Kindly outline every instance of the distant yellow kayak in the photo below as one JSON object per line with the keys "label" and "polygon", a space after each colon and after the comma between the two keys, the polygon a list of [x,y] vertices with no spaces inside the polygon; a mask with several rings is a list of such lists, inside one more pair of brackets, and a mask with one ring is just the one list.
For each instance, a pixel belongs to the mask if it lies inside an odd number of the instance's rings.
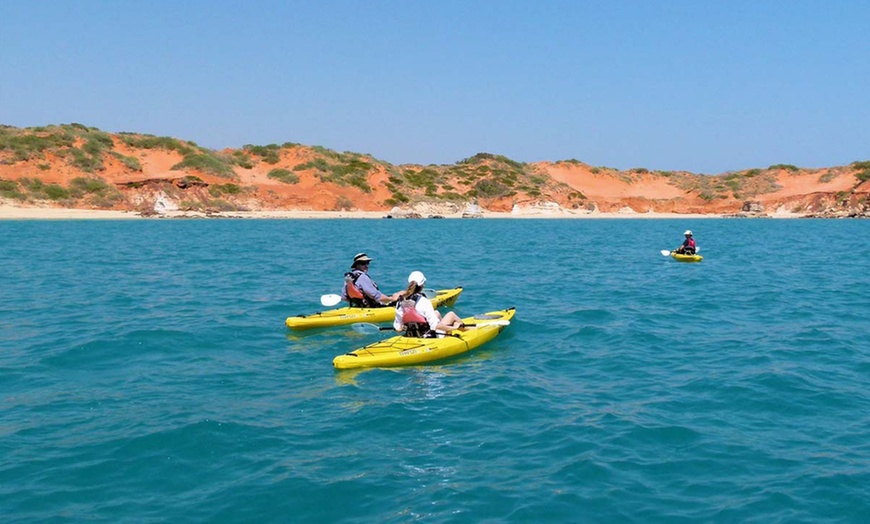
{"label": "distant yellow kayak", "polygon": [[675,252],[671,252],[671,257],[678,261],[685,262],[699,262],[703,260],[703,256],[695,254],[694,255],[684,254],[679,254]]}
{"label": "distant yellow kayak", "polygon": [[428,363],[465,353],[482,345],[496,337],[509,324],[515,313],[514,307],[461,319],[464,323],[470,327],[464,331],[455,331],[441,338],[423,338],[396,336],[355,350],[334,358],[333,364],[336,369],[383,367],[390,367]]}
{"label": "distant yellow kayak", "polygon": [[[288,328],[299,331],[310,329],[346,325],[360,322],[379,323],[392,322],[395,315],[394,307],[371,308],[343,307],[307,315],[299,315],[288,317],[285,322]],[[462,286],[457,288],[436,291],[436,296],[430,297],[433,307],[450,307],[455,303],[462,291]]]}

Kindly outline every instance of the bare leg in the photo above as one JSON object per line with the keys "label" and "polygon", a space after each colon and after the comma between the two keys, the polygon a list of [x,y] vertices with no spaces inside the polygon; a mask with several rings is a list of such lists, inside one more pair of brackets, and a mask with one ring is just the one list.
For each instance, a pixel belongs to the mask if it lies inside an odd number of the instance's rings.
{"label": "bare leg", "polygon": [[462,322],[460,318],[452,311],[445,314],[442,319],[440,323],[443,325],[448,326],[450,330],[460,329],[462,326]]}

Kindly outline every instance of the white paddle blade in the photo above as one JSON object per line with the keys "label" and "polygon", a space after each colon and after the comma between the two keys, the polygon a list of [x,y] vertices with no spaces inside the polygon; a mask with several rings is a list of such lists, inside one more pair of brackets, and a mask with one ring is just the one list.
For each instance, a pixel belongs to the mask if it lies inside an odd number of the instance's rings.
{"label": "white paddle blade", "polygon": [[423,295],[427,298],[431,300],[437,297],[437,290],[433,289],[424,289],[423,291]]}
{"label": "white paddle blade", "polygon": [[367,335],[376,334],[380,332],[379,326],[373,324],[367,323],[355,323],[351,326],[354,331],[358,333]]}
{"label": "white paddle blade", "polygon": [[667,250],[661,250],[660,252],[662,256],[670,256],[671,254],[671,252]]}
{"label": "white paddle blade", "polygon": [[336,294],[329,294],[321,296],[321,303],[323,306],[330,307],[334,306],[341,302],[341,296]]}

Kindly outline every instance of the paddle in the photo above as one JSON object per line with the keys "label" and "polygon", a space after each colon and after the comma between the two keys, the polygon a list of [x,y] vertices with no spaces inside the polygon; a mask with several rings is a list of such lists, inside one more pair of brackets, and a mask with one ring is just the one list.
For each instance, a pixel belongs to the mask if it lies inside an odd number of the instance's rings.
{"label": "paddle", "polygon": [[[660,252],[662,256],[671,256],[672,252],[672,251],[665,250],[661,250]],[[697,253],[700,251],[700,247],[698,245],[695,249],[695,253]]]}
{"label": "paddle", "polygon": [[[363,334],[375,334],[382,331],[393,331],[396,329],[392,326],[379,326],[369,323],[355,323],[351,326],[354,331]],[[465,324],[465,327],[483,327],[489,325],[507,326],[511,322],[507,320],[490,320],[488,321],[483,321],[473,324]]]}
{"label": "paddle", "polygon": [[327,294],[321,296],[321,303],[323,306],[330,307],[337,305],[342,300],[340,295],[334,294]]}
{"label": "paddle", "polygon": [[[331,307],[339,304],[342,300],[341,296],[336,294],[327,294],[321,296],[321,304],[326,307]],[[437,291],[434,289],[425,289],[423,292],[424,296],[430,299],[437,297]]]}

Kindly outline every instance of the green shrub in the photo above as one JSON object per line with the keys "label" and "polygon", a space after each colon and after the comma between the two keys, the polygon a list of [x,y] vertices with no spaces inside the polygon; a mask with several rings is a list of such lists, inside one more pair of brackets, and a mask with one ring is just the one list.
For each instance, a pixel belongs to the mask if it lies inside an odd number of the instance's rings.
{"label": "green shrub", "polygon": [[463,201],[467,198],[465,196],[460,194],[453,191],[446,191],[440,194],[439,197],[446,200],[451,201]]}
{"label": "green shrub", "polygon": [[182,200],[178,205],[180,210],[185,211],[202,211],[205,206],[202,202],[193,200]]}
{"label": "green shrub", "polygon": [[235,178],[235,173],[231,165],[226,161],[212,154],[204,153],[192,153],[185,156],[183,160],[170,168],[174,170],[194,169],[206,173],[226,178]]}
{"label": "green shrub", "polygon": [[321,158],[316,159],[305,163],[299,164],[293,168],[293,171],[302,171],[310,169],[313,169],[325,172],[329,170],[329,163],[325,159]]}
{"label": "green shrub", "polygon": [[102,194],[114,188],[101,178],[97,177],[76,177],[70,181],[70,189],[74,191],[78,191],[85,194]]}
{"label": "green shrub", "polygon": [[158,137],[151,135],[138,135],[123,133],[119,134],[124,143],[129,147],[141,149],[161,149],[169,151],[175,151],[185,156],[189,154],[193,153],[194,149],[180,140],[169,137]]}
{"label": "green shrub", "polygon": [[86,172],[91,173],[95,171],[104,170],[104,166],[99,155],[93,156],[80,149],[71,146],[65,153],[73,155],[72,165]]}
{"label": "green shrub", "polygon": [[242,151],[234,151],[231,156],[230,162],[234,164],[239,166],[245,169],[251,169],[255,166],[253,162],[249,155]]}
{"label": "green shrub", "polygon": [[58,184],[52,184],[44,185],[44,193],[48,199],[53,200],[60,200],[67,199],[71,197],[70,191],[63,187]]}
{"label": "green shrub", "polygon": [[477,196],[484,198],[497,198],[507,196],[511,193],[511,189],[503,183],[494,180],[486,179],[478,182],[472,187]]}
{"label": "green shrub", "polygon": [[22,201],[26,199],[25,195],[19,191],[19,183],[15,181],[11,180],[0,180],[0,197],[14,199]]}
{"label": "green shrub", "polygon": [[409,197],[399,191],[393,193],[391,198],[385,200],[385,203],[389,205],[397,205],[401,203],[405,203],[410,201]]}
{"label": "green shrub", "polygon": [[424,188],[435,187],[436,180],[439,179],[439,173],[433,169],[428,168],[424,168],[421,170],[416,172],[409,169],[404,172],[404,179],[413,187]]}
{"label": "green shrub", "polygon": [[792,172],[796,172],[800,170],[797,166],[792,165],[788,164],[777,164],[769,166],[768,170],[784,170]]}
{"label": "green shrub", "polygon": [[457,164],[476,164],[488,160],[492,160],[506,164],[510,166],[514,169],[520,171],[524,170],[525,164],[513,160],[501,155],[496,155],[482,152],[468,158],[459,161]]}
{"label": "green shrub", "polygon": [[870,161],[857,161],[852,163],[851,162],[850,166],[856,169],[863,170],[870,169]]}
{"label": "green shrub", "polygon": [[293,171],[300,171],[308,169],[314,169],[318,171],[317,175],[323,182],[329,182],[344,186],[353,186],[358,188],[367,193],[371,193],[371,188],[368,183],[367,174],[373,167],[370,163],[354,158],[350,155],[340,155],[331,151],[331,156],[346,162],[341,164],[332,164],[322,158],[319,158],[309,162],[295,166]]}
{"label": "green shrub", "polygon": [[45,150],[52,150],[60,148],[73,146],[75,139],[75,135],[61,129],[54,128],[48,131],[48,135],[37,134],[25,131],[23,132],[13,128],[3,127],[0,131],[0,150],[14,152],[13,161],[26,161],[33,157],[43,158]]}
{"label": "green shrub", "polygon": [[261,157],[266,164],[276,164],[280,160],[279,153],[281,147],[276,144],[270,144],[266,146],[245,145],[243,148],[247,152]]}
{"label": "green shrub", "polygon": [[209,193],[214,197],[218,197],[224,195],[240,195],[243,191],[239,185],[235,184],[227,183],[229,184],[218,184],[209,186]]}
{"label": "green shrub", "polygon": [[127,168],[132,170],[142,172],[142,167],[138,159],[134,157],[121,154],[111,150],[110,154],[122,162]]}
{"label": "green shrub", "polygon": [[271,170],[267,175],[268,179],[269,178],[275,179],[287,184],[295,184],[300,181],[299,176],[286,169],[277,168]]}
{"label": "green shrub", "polygon": [[863,171],[856,174],[856,176],[861,182],[865,182],[869,180],[870,180],[870,168],[868,168]]}
{"label": "green shrub", "polygon": [[226,200],[219,198],[208,201],[208,206],[210,209],[214,209],[220,212],[232,211],[236,211],[240,208],[234,204]]}

